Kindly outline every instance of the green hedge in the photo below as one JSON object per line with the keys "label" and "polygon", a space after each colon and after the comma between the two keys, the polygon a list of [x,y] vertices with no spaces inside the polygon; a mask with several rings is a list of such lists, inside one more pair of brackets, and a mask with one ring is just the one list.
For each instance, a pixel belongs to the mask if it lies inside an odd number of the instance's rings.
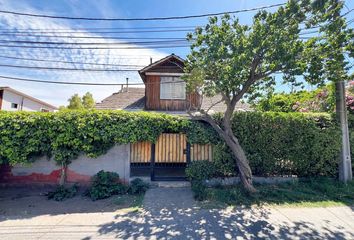
{"label": "green hedge", "polygon": [[[201,124],[196,123],[192,123],[188,120],[163,114],[156,114],[143,112],[139,113],[134,113],[122,111],[68,111],[53,113],[15,112],[8,112],[0,111],[0,163],[6,162],[12,165],[19,163],[30,163],[34,157],[46,154],[53,155],[58,163],[65,162],[69,162],[77,158],[80,153],[85,153],[91,157],[96,157],[104,153],[116,143],[121,144],[132,143],[140,141],[155,141],[162,132],[195,132],[198,136],[189,136],[192,141],[206,142],[207,134],[198,134],[203,128]],[[193,131],[188,131],[188,129],[193,129]]]}
{"label": "green hedge", "polygon": [[[235,175],[234,161],[229,150],[220,140],[211,127],[204,123],[199,123],[182,118],[168,115],[142,112],[108,111],[65,111],[54,113],[4,112],[0,112],[0,163],[6,162],[12,165],[19,163],[28,163],[32,161],[33,157],[46,154],[53,155],[58,163],[64,162],[68,163],[78,157],[79,153],[86,153],[93,158],[104,153],[116,143],[119,144],[132,143],[140,141],[155,141],[162,132],[182,132],[187,133],[189,143],[211,143],[215,145],[214,160],[219,173],[223,175]],[[233,121],[233,129],[245,150],[254,174],[262,176],[279,175],[286,175],[313,176],[318,175],[335,176],[337,171],[337,159],[340,143],[340,134],[330,116],[323,114],[283,113],[267,113],[249,112],[235,114]]]}
{"label": "green hedge", "polygon": [[338,166],[338,152],[340,148],[340,133],[329,115],[323,114],[279,113],[257,113],[251,113],[237,114],[233,120],[233,130],[238,137],[247,154],[252,170],[255,175],[286,175],[309,176],[321,175],[332,176],[336,175]]}

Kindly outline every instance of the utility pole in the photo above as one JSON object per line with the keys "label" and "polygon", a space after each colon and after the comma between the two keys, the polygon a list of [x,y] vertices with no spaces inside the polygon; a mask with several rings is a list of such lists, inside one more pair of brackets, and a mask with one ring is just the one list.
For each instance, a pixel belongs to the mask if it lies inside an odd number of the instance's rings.
{"label": "utility pole", "polygon": [[352,180],[352,173],[351,158],[350,151],[349,134],[348,125],[347,112],[345,100],[345,81],[338,81],[335,83],[336,93],[336,113],[339,124],[340,122],[341,134],[341,149],[340,153],[339,172],[339,180],[345,183]]}

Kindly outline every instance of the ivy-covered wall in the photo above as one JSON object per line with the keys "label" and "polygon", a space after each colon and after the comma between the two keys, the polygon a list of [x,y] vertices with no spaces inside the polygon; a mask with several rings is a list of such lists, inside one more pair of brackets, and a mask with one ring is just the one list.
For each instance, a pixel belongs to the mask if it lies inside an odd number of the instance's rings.
{"label": "ivy-covered wall", "polygon": [[[115,144],[124,144],[142,141],[155,141],[162,132],[185,132],[189,142],[202,144],[211,143],[215,145],[214,158],[217,166],[226,174],[231,174],[235,169],[233,160],[228,150],[210,126],[206,124],[189,120],[185,118],[168,115],[143,112],[103,111],[93,110],[95,111],[66,111],[54,113],[14,112],[0,112],[0,163],[7,163],[11,165],[29,163],[34,160],[36,156],[43,155],[53,156],[58,164],[72,162],[82,153],[92,158],[103,154]],[[324,175],[331,176],[336,175],[338,162],[337,158],[340,144],[339,131],[329,115],[321,114],[281,113],[267,113],[249,112],[247,113],[236,113],[233,119],[233,128],[247,154],[254,174],[262,176],[277,175],[288,175],[311,176]]]}

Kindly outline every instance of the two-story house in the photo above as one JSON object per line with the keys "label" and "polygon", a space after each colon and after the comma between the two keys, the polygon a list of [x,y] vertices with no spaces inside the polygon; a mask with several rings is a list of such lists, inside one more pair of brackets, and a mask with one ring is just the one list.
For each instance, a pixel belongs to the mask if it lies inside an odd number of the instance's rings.
{"label": "two-story house", "polygon": [[[197,93],[188,93],[186,89],[186,83],[180,78],[184,73],[184,60],[178,56],[172,54],[153,63],[138,71],[143,81],[145,88],[131,87],[127,86],[96,104],[96,109],[119,109],[131,111],[137,111],[141,110],[150,111],[161,111],[171,113],[183,114],[188,110],[209,109],[211,106],[211,111],[216,112],[223,112],[227,108],[223,102],[217,103],[221,99],[220,95],[212,97],[203,97]],[[247,111],[250,109],[248,104],[239,102],[236,107],[236,110],[243,111]]]}

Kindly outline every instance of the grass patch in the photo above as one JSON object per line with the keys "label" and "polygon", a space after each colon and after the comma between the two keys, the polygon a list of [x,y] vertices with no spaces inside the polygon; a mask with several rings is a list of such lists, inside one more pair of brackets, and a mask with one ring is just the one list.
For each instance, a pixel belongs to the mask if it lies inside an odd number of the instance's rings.
{"label": "grass patch", "polygon": [[127,194],[123,194],[125,195],[118,195],[114,197],[113,202],[114,204],[125,208],[129,208],[131,210],[138,210],[142,205],[142,203],[144,198],[144,194],[133,195]]}
{"label": "grass patch", "polygon": [[298,182],[284,183],[274,185],[256,184],[258,192],[253,194],[246,193],[240,185],[229,187],[208,188],[207,191],[206,201],[202,205],[207,207],[231,205],[242,205],[246,206],[259,205],[279,205],[293,207],[318,207],[341,206],[345,205],[354,206],[354,181],[346,184],[330,179],[310,179],[308,180],[299,180]]}

